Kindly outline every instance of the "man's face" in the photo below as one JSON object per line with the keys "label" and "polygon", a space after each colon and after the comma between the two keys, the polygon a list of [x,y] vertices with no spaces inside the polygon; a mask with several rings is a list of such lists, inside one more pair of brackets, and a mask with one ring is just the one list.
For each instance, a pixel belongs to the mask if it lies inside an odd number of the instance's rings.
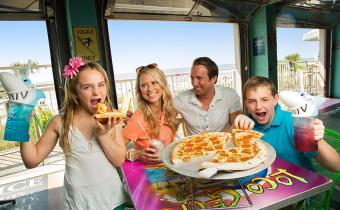
{"label": "man's face", "polygon": [[248,110],[255,119],[259,124],[267,126],[268,125],[273,121],[275,114],[275,105],[277,104],[278,100],[278,96],[273,96],[271,91],[268,87],[264,86],[258,86],[260,87],[252,88],[246,91],[245,102],[245,104]]}
{"label": "man's face", "polygon": [[208,73],[208,69],[203,65],[196,65],[192,67],[191,72],[191,82],[194,89],[195,93],[197,97],[204,96],[205,96],[213,92],[215,83],[217,79],[217,76],[213,77],[214,78],[209,79]]}

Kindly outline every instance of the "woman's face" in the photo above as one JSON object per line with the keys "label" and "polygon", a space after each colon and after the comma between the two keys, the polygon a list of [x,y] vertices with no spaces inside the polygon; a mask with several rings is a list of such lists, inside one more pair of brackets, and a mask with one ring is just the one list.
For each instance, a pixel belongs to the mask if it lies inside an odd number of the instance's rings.
{"label": "woman's face", "polygon": [[107,93],[107,89],[104,77],[103,76],[98,70],[94,69],[86,69],[88,70],[81,71],[79,74],[78,82],[76,86],[77,96],[78,96],[78,100],[80,107],[89,112],[93,114],[97,113],[97,106],[98,102],[102,102],[105,100]]}
{"label": "woman's face", "polygon": [[140,77],[140,85],[139,87],[143,98],[150,104],[157,104],[161,102],[161,98],[163,93],[163,90],[161,86],[154,77],[146,73],[142,73]]}

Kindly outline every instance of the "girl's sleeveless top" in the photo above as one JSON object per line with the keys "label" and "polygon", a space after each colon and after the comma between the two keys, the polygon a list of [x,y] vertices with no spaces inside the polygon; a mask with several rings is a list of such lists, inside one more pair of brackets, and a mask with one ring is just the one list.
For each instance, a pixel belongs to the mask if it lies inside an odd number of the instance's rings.
{"label": "girl's sleeveless top", "polygon": [[66,155],[66,163],[64,179],[64,209],[81,210],[111,210],[125,202],[123,191],[123,186],[115,166],[107,159],[96,138],[94,135],[90,141],[86,139],[79,129],[72,127],[69,132],[69,137],[71,153]]}

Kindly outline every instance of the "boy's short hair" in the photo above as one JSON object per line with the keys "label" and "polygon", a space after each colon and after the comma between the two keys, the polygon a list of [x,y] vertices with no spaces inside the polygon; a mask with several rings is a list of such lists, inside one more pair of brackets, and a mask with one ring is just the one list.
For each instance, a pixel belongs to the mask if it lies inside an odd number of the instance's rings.
{"label": "boy's short hair", "polygon": [[218,77],[218,73],[219,73],[218,67],[216,63],[208,57],[198,57],[200,58],[196,58],[193,62],[193,65],[191,66],[201,65],[205,66],[207,68],[208,72],[209,79],[211,79],[215,76]]}
{"label": "boy's short hair", "polygon": [[277,95],[277,91],[274,84],[272,80],[268,78],[260,76],[254,76],[250,78],[249,78],[245,84],[243,90],[243,98],[246,99],[246,94],[249,89],[256,88],[260,86],[264,86],[268,87],[271,92],[273,96]]}

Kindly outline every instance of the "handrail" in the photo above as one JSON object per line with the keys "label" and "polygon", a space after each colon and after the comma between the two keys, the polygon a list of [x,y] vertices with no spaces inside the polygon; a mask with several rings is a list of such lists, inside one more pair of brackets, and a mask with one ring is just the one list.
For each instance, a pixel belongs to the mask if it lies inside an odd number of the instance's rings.
{"label": "handrail", "polygon": [[340,132],[338,132],[328,128],[325,128],[325,132],[324,130],[325,134],[329,135],[333,135],[337,137],[340,137]]}

